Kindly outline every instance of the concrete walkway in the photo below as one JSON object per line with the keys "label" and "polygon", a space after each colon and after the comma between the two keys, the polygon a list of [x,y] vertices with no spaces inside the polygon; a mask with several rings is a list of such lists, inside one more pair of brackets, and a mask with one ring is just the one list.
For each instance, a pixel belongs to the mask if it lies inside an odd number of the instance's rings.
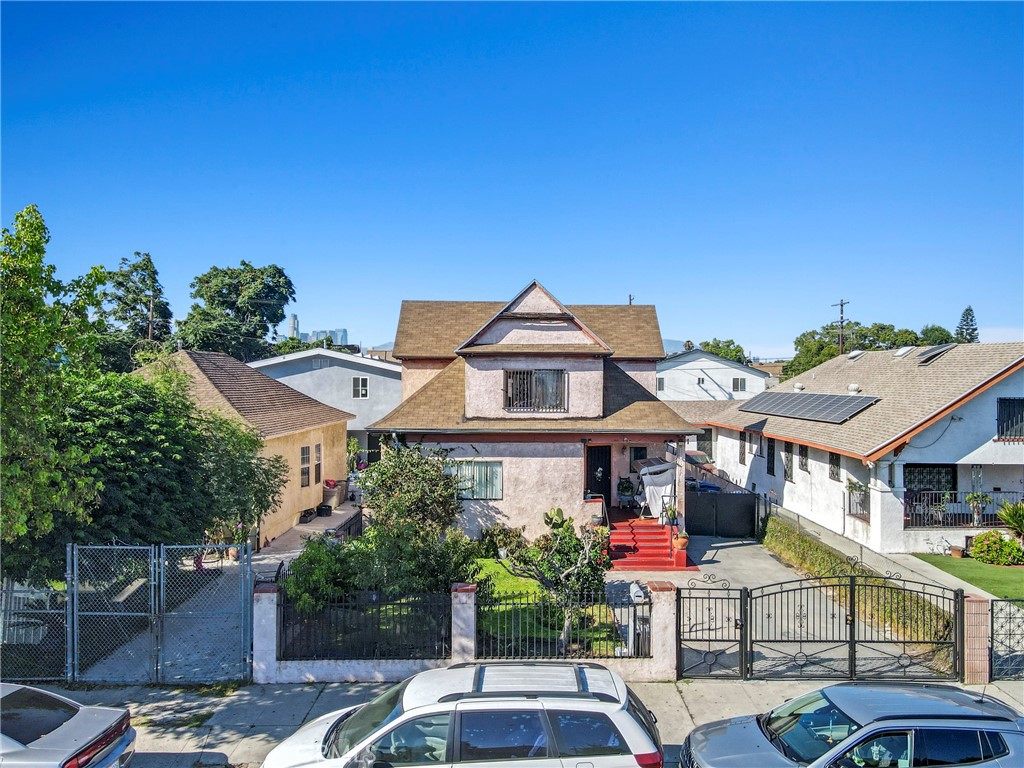
{"label": "concrete walkway", "polygon": [[[322,714],[368,700],[387,688],[387,684],[315,684],[300,685],[244,686],[224,696],[200,693],[197,689],[178,689],[137,686],[94,688],[79,690],[44,686],[85,704],[130,707],[138,737],[132,768],[184,768],[232,766],[259,766],[268,752],[303,723]],[[771,681],[685,680],[674,683],[638,683],[631,686],[657,717],[666,752],[667,766],[676,766],[679,747],[690,730],[697,725],[730,716],[766,711],[790,698],[829,684],[821,681]],[[1024,681],[986,686],[984,694],[1001,699],[1024,711]],[[981,687],[970,688],[981,693]]]}

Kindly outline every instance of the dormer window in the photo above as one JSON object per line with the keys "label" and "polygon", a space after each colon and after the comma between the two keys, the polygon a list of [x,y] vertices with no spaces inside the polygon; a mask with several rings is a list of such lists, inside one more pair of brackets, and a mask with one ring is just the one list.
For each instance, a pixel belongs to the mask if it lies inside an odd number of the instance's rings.
{"label": "dormer window", "polygon": [[553,369],[538,369],[534,370],[506,370],[504,390],[505,409],[509,411],[522,412],[565,412],[567,408],[566,386],[567,375],[565,370]]}

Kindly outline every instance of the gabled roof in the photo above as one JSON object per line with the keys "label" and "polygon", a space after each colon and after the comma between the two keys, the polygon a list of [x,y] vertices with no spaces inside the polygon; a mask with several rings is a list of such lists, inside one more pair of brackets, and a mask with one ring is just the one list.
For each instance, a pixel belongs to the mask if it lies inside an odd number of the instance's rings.
{"label": "gabled roof", "polygon": [[706,425],[711,419],[736,402],[731,400],[705,400],[671,401],[662,401],[682,418],[696,426]]}
{"label": "gabled roof", "polygon": [[771,374],[763,370],[699,349],[690,350],[674,353],[667,356],[658,363],[658,372],[670,369],[687,362],[704,358],[712,360],[761,378],[770,378]]}
{"label": "gabled roof", "polygon": [[352,354],[330,349],[316,348],[253,361],[246,364],[252,367],[258,369],[286,362],[317,357],[325,357],[345,363],[350,363],[379,368],[387,372],[402,373],[400,364],[377,358]]}
{"label": "gabled roof", "polygon": [[942,351],[937,348],[914,349],[899,357],[893,350],[854,353],[839,356],[768,390],[772,392],[801,392],[876,397],[881,399],[841,424],[836,424],[745,412],[740,410],[751,401],[730,401],[728,407],[707,419],[708,424],[729,429],[758,431],[768,436],[823,448],[866,460],[874,460],[903,445],[917,434],[1004,378],[1024,369],[1024,342],[992,344],[959,344]]}
{"label": "gabled roof", "polygon": [[228,355],[222,353],[183,350],[174,354],[164,363],[154,363],[138,371],[143,377],[160,365],[171,365],[189,376],[191,380],[190,392],[199,406],[232,417],[238,417],[252,426],[264,437],[272,437],[322,426],[344,422],[355,417],[351,414],[324,404],[284,384],[273,379]]}
{"label": "gabled roof", "polygon": [[610,360],[604,360],[603,416],[598,418],[531,419],[525,418],[466,418],[465,413],[465,361],[458,357],[426,384],[385,417],[367,427],[370,431],[448,434],[471,433],[641,433],[665,435],[676,435],[699,432]]}
{"label": "gabled roof", "polygon": [[[454,359],[457,350],[508,306],[505,302],[423,301],[402,301],[393,355],[400,360],[423,359]],[[610,349],[612,360],[632,359],[657,360],[665,356],[655,307],[648,305],[568,305],[564,308],[591,331]]]}

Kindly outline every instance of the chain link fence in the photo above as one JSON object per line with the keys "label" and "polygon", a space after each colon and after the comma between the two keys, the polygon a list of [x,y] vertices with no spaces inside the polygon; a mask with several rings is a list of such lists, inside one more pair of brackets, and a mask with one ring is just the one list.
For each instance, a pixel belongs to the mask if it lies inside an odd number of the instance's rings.
{"label": "chain link fence", "polygon": [[0,593],[0,652],[4,679],[34,681],[62,681],[67,679],[69,672],[67,668],[68,655],[67,590],[63,589],[17,587],[7,581]]}

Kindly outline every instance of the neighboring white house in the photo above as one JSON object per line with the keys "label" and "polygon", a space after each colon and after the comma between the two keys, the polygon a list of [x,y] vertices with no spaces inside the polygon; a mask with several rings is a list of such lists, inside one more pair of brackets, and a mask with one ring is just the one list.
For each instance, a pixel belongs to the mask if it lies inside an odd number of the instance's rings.
{"label": "neighboring white house", "polygon": [[767,372],[697,349],[670,354],[657,364],[657,394],[659,399],[667,401],[722,400],[738,400],[750,398],[763,391],[774,381]]}
{"label": "neighboring white house", "polygon": [[534,280],[510,302],[403,301],[393,355],[403,362],[403,403],[370,427],[372,431],[452,451],[449,457],[465,482],[463,526],[472,535],[496,523],[525,527],[529,538],[544,533],[543,513],[556,506],[580,522],[594,509],[584,498],[595,493],[614,506],[617,479],[631,474],[631,461],[650,457],[673,458],[672,452],[694,429],[655,396],[656,363],[664,354],[655,307],[638,305],[563,305]]}
{"label": "neighboring white house", "polygon": [[379,447],[376,437],[369,439],[366,426],[390,412],[400,403],[402,386],[400,365],[376,359],[328,349],[312,349],[251,362],[249,366],[323,403],[355,415],[348,423],[348,435],[357,438],[365,450],[376,451]]}
{"label": "neighboring white house", "polygon": [[926,552],[950,546],[964,546],[966,537],[1000,524],[995,514],[1000,501],[1020,501],[1024,492],[1024,343],[946,345],[893,351],[855,352],[835,358],[747,401],[731,403],[722,410],[700,414],[685,403],[673,403],[674,410],[697,425],[713,428],[715,466],[733,482],[765,495],[778,504],[877,552]]}

